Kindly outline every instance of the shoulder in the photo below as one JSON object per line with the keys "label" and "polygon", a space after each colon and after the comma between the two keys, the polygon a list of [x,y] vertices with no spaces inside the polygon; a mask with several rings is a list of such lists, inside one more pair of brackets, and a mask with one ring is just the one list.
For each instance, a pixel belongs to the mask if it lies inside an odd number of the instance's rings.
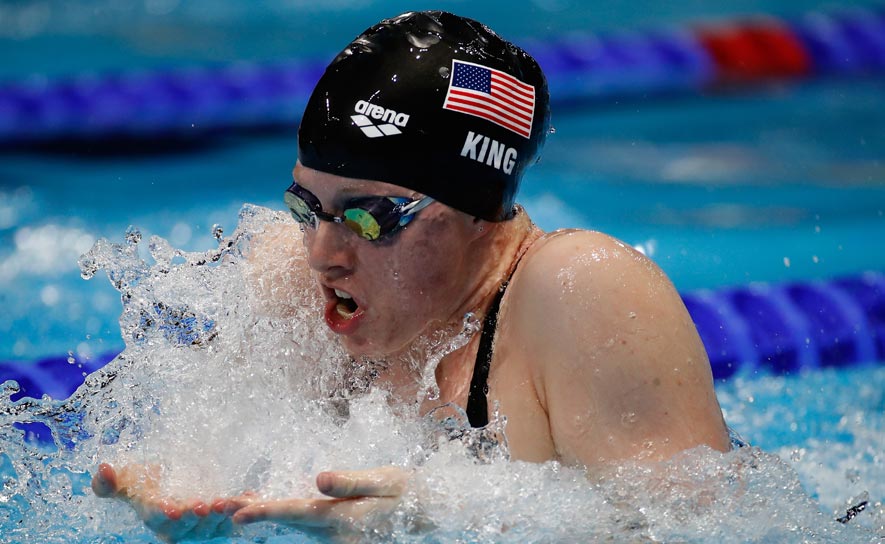
{"label": "shoulder", "polygon": [[[571,317],[577,317],[595,309],[594,320],[597,325],[614,309],[632,307],[633,311],[661,302],[661,297],[681,303],[669,279],[652,260],[622,241],[600,232],[581,230],[563,230],[547,234],[534,243],[522,260],[512,281],[513,299],[519,299],[524,313],[556,311],[554,322]],[[600,313],[601,308],[607,310],[605,314]]]}
{"label": "shoulder", "polygon": [[552,438],[562,459],[589,464],[601,459],[621,458],[639,454],[638,444],[655,443],[655,459],[704,442],[724,449],[724,433],[704,347],[679,294],[664,273],[650,259],[623,242],[601,233],[586,231],[562,231],[540,238],[522,259],[501,308],[507,342],[518,343],[519,349],[510,352],[514,358],[524,362],[534,379],[538,397],[549,417]]}
{"label": "shoulder", "polygon": [[520,339],[527,353],[532,353],[532,365],[541,365],[544,372],[576,359],[587,360],[614,341],[638,334],[649,337],[633,346],[635,353],[656,350],[654,339],[666,335],[689,336],[697,334],[679,295],[665,274],[649,258],[623,242],[600,232],[573,230],[552,232],[535,242],[520,262],[502,306],[502,316],[508,331]]}
{"label": "shoulder", "polygon": [[644,255],[626,243],[602,232],[576,229],[566,229],[547,233],[537,240],[526,253],[520,266],[520,270],[528,270],[543,277],[546,273],[567,271],[586,270],[610,271],[614,273],[620,273],[627,269],[638,267],[649,272],[659,273],[653,262]]}

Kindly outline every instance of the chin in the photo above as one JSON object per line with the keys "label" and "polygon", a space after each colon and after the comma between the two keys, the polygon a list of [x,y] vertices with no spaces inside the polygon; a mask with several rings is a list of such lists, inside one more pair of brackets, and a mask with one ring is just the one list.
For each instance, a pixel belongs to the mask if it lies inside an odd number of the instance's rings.
{"label": "chin", "polygon": [[380,358],[388,355],[387,351],[376,343],[364,338],[358,338],[353,335],[342,337],[340,339],[343,346],[349,355],[355,358]]}
{"label": "chin", "polygon": [[376,339],[361,338],[354,335],[341,337],[342,345],[349,355],[355,358],[364,358],[380,360],[389,358],[403,352],[407,351],[408,344],[402,345],[398,343],[390,341],[386,342],[380,342]]}

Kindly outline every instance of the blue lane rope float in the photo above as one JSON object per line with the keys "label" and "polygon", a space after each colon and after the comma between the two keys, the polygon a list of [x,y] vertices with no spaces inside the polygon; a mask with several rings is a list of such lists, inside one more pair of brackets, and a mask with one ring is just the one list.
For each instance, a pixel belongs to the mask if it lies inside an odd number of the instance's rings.
{"label": "blue lane rope float", "polygon": [[739,372],[759,371],[776,374],[818,368],[873,364],[885,361],[885,275],[877,272],[867,273],[835,280],[773,285],[756,285],[683,293],[683,298],[706,346],[715,379],[725,379]]}
{"label": "blue lane rope float", "polygon": [[0,383],[10,380],[16,381],[19,386],[19,391],[11,395],[11,400],[16,401],[24,397],[40,398],[46,394],[57,400],[66,398],[80,386],[87,375],[103,367],[115,357],[117,353],[105,353],[100,355],[91,357],[83,357],[71,354],[45,358],[32,362],[24,362],[10,361],[0,362]]}
{"label": "blue lane rope float", "polygon": [[702,88],[713,80],[715,71],[710,57],[690,32],[677,30],[667,31],[616,33],[605,36],[589,34],[574,34],[546,42],[534,41],[525,44],[527,50],[536,58],[547,74],[551,95],[557,102],[574,102],[634,95],[681,91]]}
{"label": "blue lane rope float", "polygon": [[[695,323],[707,350],[715,379],[725,379],[739,372],[745,374],[757,371],[776,374],[819,368],[882,364],[885,360],[885,273],[867,272],[862,274],[833,280],[783,284],[762,284],[682,293],[682,297]],[[35,362],[0,362],[0,383],[9,380],[17,381],[21,390],[12,396],[12,401],[27,396],[37,398],[47,394],[56,399],[66,398],[82,383],[85,375],[99,369],[115,357],[113,352],[90,358],[83,358],[70,355],[46,358]],[[195,342],[193,322],[176,318],[157,323],[167,340],[185,347],[199,347],[212,340],[213,334],[203,333],[201,342]],[[194,318],[205,330],[211,320]],[[175,325],[181,328],[180,333],[171,334],[166,329]]]}
{"label": "blue lane rope float", "polygon": [[[601,34],[574,33],[544,41],[527,41],[522,45],[537,58],[547,74],[554,104],[615,99],[630,96],[705,90],[724,84],[747,83],[774,78],[885,73],[885,8],[852,8],[826,13],[811,13],[793,20],[763,19],[663,30]],[[167,71],[80,75],[54,81],[37,76],[22,82],[0,83],[0,144],[123,137],[160,138],[171,134],[183,137],[202,135],[212,131],[295,126],[312,87],[321,74],[327,59],[263,65],[248,63]]]}
{"label": "blue lane rope float", "polygon": [[[100,369],[116,357],[116,353],[107,353],[92,357],[81,357],[70,354],[62,356],[44,358],[31,363],[24,363],[12,361],[0,362],[0,385],[6,385],[7,380],[15,381],[18,387],[10,389],[6,387],[0,388],[0,392],[16,404],[28,401],[25,397],[39,399],[45,395],[57,400],[66,399],[82,384],[86,376]],[[54,437],[49,427],[41,421],[13,423],[14,427],[22,431],[26,440],[47,445],[55,443],[61,447],[73,448],[70,438],[58,435]],[[66,413],[58,417],[65,417],[63,428],[75,428],[82,414]]]}
{"label": "blue lane rope float", "polygon": [[802,41],[806,50],[812,59],[816,70],[821,73],[852,73],[882,70],[885,66],[885,9],[873,10],[851,9],[834,14],[820,13],[812,13],[790,23],[792,32]]}
{"label": "blue lane rope float", "polygon": [[324,64],[313,62],[292,62],[274,65],[238,64],[217,69],[201,68],[150,73],[143,72],[80,76],[58,81],[49,81],[36,77],[23,83],[0,86],[0,142],[33,141],[64,138],[75,139],[93,139],[111,135],[138,137],[154,137],[170,133],[186,135],[188,131],[204,133],[208,130],[246,128],[295,123],[315,83],[324,68]]}

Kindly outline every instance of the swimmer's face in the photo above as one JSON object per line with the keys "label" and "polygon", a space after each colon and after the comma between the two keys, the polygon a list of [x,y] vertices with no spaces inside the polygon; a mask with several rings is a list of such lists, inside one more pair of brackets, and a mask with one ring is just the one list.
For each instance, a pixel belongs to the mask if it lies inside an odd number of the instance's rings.
{"label": "swimmer's face", "polygon": [[[342,224],[321,221],[316,229],[304,227],[304,241],[309,262],[326,302],[325,315],[327,325],[338,334],[349,353],[355,356],[383,357],[400,353],[422,334],[445,323],[460,322],[461,305],[469,293],[465,292],[472,265],[467,258],[468,248],[476,229],[471,217],[439,203],[434,203],[419,212],[409,224],[394,234],[376,241],[366,241]],[[319,199],[324,211],[338,215],[347,201],[359,196],[397,196],[413,198],[421,196],[408,189],[385,183],[341,177],[313,170],[298,163],[293,172],[294,179]]]}

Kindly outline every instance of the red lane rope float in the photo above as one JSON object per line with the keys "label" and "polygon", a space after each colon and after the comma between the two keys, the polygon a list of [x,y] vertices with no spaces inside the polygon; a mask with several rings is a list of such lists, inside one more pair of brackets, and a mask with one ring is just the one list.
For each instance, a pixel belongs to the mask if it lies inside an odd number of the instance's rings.
{"label": "red lane rope float", "polygon": [[698,39],[712,57],[717,68],[717,79],[724,82],[739,82],[770,78],[786,78],[806,76],[812,72],[813,62],[803,45],[788,27],[776,21],[759,21],[712,29],[701,29],[697,31]]}

